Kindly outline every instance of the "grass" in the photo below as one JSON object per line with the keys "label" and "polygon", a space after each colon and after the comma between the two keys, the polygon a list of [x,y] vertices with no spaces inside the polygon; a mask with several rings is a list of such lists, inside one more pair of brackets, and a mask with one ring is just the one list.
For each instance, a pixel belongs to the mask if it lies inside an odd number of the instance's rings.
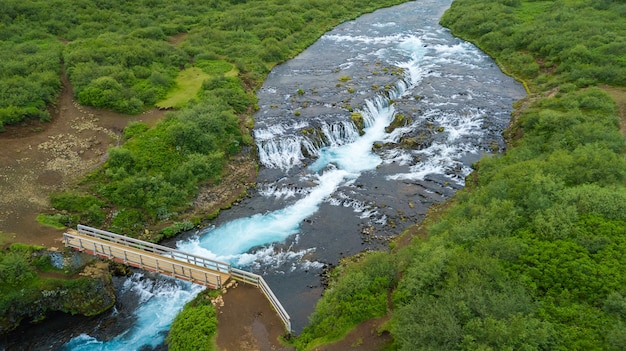
{"label": "grass", "polygon": [[[65,229],[65,225],[61,224],[61,219],[62,215],[57,214],[51,215],[43,214],[39,214],[36,219],[39,224],[56,229]],[[1,242],[1,237],[0,239],[0,244]]]}
{"label": "grass", "polygon": [[603,85],[599,87],[610,94],[613,99],[616,103],[618,111],[620,118],[620,130],[626,138],[626,88],[622,87],[615,87]]}
{"label": "grass", "polygon": [[163,109],[178,109],[184,107],[188,102],[194,98],[202,86],[203,81],[216,75],[222,75],[230,77],[237,76],[238,70],[231,64],[225,61],[219,60],[199,60],[194,67],[188,68],[180,72],[176,79],[176,87],[170,91],[165,99],[156,103],[156,107]]}
{"label": "grass", "polygon": [[554,3],[551,1],[543,2],[542,0],[537,2],[529,2],[531,3],[524,2],[523,5],[516,8],[517,16],[525,22],[530,22],[539,15],[550,10],[550,8]]}
{"label": "grass", "polygon": [[225,76],[234,77],[239,73],[237,69],[231,64],[225,61],[221,60],[198,60],[195,64],[195,66],[200,68],[206,73],[212,75],[217,75],[224,74]]}
{"label": "grass", "polygon": [[203,81],[211,77],[211,76],[198,67],[191,67],[180,72],[176,80],[176,87],[170,91],[165,99],[155,104],[157,107],[163,109],[169,109],[173,108],[176,109],[184,107],[189,101],[196,97],[196,95],[200,89]]}

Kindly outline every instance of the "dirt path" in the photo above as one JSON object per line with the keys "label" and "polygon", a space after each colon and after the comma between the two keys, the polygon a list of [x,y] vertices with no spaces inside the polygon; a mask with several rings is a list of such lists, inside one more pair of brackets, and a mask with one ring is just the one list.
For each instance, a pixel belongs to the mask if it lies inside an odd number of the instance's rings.
{"label": "dirt path", "polygon": [[155,110],[136,116],[130,116],[79,106],[73,99],[73,93],[66,76],[63,80],[63,89],[57,105],[51,112],[52,122],[27,121],[17,126],[6,126],[6,132],[0,133],[0,213],[0,229],[10,241],[54,247],[59,247],[62,232],[39,225],[35,216],[49,208],[48,197],[50,193],[71,187],[71,185],[105,160],[107,148],[118,143],[123,128],[130,121],[138,120],[150,124],[163,117],[164,111]]}
{"label": "dirt path", "polygon": [[218,319],[218,328],[217,341],[218,349],[222,351],[290,351],[296,349],[282,345],[279,341],[279,337],[285,334],[284,325],[263,294],[257,287],[239,283],[237,287],[229,289],[227,293],[222,295],[223,305],[217,307]]}
{"label": "dirt path", "polygon": [[[9,241],[51,247],[61,247],[62,231],[45,227],[37,223],[36,216],[50,208],[48,198],[50,193],[70,188],[79,180],[106,160],[107,149],[118,144],[124,127],[131,121],[140,121],[152,125],[165,116],[161,110],[152,110],[137,116],[128,116],[81,106],[76,103],[68,79],[63,77],[63,90],[56,107],[51,112],[52,122],[27,121],[17,126],[6,126],[6,132],[0,133],[0,214],[0,231]],[[277,340],[285,331],[281,321],[260,291],[252,286],[243,285],[224,294],[224,304],[220,309],[220,318],[218,342],[221,350],[292,350],[282,346]],[[253,160],[248,157],[241,157],[226,169],[230,176],[217,188],[204,189],[196,200],[192,212],[213,211],[226,201],[233,201],[254,179],[255,169]]]}
{"label": "dirt path", "polygon": [[[81,106],[74,101],[71,86],[68,79],[64,76],[62,93],[56,106],[51,112],[52,122],[27,121],[17,126],[6,126],[6,132],[0,133],[0,217],[0,231],[9,241],[51,247],[61,247],[62,230],[57,230],[37,224],[36,216],[50,208],[48,198],[51,193],[70,188],[79,180],[106,160],[106,154],[109,147],[118,145],[123,128],[131,121],[140,121],[152,125],[165,116],[161,110],[152,110],[137,116],[128,116]],[[255,351],[290,351],[295,349],[279,343],[279,337],[286,333],[282,322],[260,290],[249,285],[240,285],[223,295],[223,305],[218,308],[218,330],[217,343],[220,350]],[[194,208],[189,212],[200,213],[210,213],[226,202],[233,201],[254,179],[255,169],[253,160],[249,157],[242,157],[236,160],[227,168],[228,177],[216,188],[204,188],[194,202]],[[376,320],[360,326],[341,342],[316,349],[319,350],[345,350],[349,349],[378,350],[382,340],[373,332]]]}

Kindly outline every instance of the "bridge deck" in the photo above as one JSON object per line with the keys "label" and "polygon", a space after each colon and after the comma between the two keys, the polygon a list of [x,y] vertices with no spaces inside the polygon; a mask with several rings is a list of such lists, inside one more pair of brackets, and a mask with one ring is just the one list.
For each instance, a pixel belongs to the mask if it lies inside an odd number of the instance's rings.
{"label": "bridge deck", "polygon": [[230,278],[259,287],[274,307],[285,325],[287,331],[291,331],[290,317],[268,285],[261,276],[242,270],[234,268],[229,264],[213,260],[167,247],[82,225],[78,225],[77,230],[69,230],[63,235],[65,246],[97,256],[113,260],[120,263],[146,270],[171,276],[178,279],[189,281],[215,289],[219,289]]}
{"label": "bridge deck", "polygon": [[165,256],[161,254],[153,252],[148,252],[143,248],[134,247],[129,245],[127,241],[118,242],[107,240],[103,238],[96,237],[72,230],[64,235],[65,245],[93,255],[113,260],[120,263],[146,270],[171,276],[180,279],[203,285],[215,289],[220,288],[231,276],[228,270],[222,271],[200,266],[180,259]]}

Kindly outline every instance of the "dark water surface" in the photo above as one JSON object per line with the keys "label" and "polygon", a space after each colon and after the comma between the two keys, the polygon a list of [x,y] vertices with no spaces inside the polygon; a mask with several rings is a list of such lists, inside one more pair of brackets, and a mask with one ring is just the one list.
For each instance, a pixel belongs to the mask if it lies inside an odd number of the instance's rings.
{"label": "dark water surface", "polygon": [[[209,228],[187,236],[176,244],[182,250],[222,260],[263,275],[292,318],[293,329],[297,334],[305,326],[323,289],[320,277],[325,268],[337,264],[340,259],[367,250],[386,249],[388,240],[423,218],[429,206],[448,198],[464,185],[464,179],[471,171],[471,164],[484,155],[503,148],[502,131],[508,124],[512,103],[525,95],[523,87],[500,71],[493,61],[472,45],[455,38],[437,23],[452,0],[423,0],[383,9],[338,26],[294,59],[275,67],[258,93],[260,110],[255,114],[255,137],[262,162],[256,186],[249,196],[231,209],[222,212]],[[186,283],[156,283],[144,289],[120,289],[129,295],[121,299],[114,313],[77,325],[73,322],[61,333],[48,337],[64,341],[76,335],[68,349],[80,350],[137,349],[146,343],[144,337],[153,341],[146,349],[158,348],[169,327],[166,314],[159,323],[141,316],[156,311],[176,311],[200,290]],[[364,117],[364,134],[360,133],[350,118]],[[399,115],[404,115],[403,122],[387,129]],[[135,337],[133,329],[147,332],[145,336]],[[15,347],[33,345],[27,340],[21,340]],[[120,336],[120,326],[129,331]],[[141,284],[133,281],[119,284]]]}
{"label": "dark water surface", "polygon": [[[216,256],[237,263],[243,263],[265,277],[293,319],[294,329],[298,332],[305,326],[322,290],[319,275],[326,264],[336,264],[341,257],[352,255],[364,250],[387,248],[387,239],[423,218],[430,205],[448,198],[464,185],[464,179],[471,171],[471,164],[484,155],[503,148],[502,130],[508,126],[512,103],[526,95],[523,87],[511,78],[503,74],[492,60],[472,45],[456,38],[438,24],[438,19],[451,1],[424,0],[380,10],[339,26],[295,58],[273,70],[258,94],[260,109],[255,116],[255,134],[263,166],[259,172],[257,193],[216,221],[216,227],[235,219],[273,211],[308,197],[314,188],[335,186],[285,239],[273,244],[260,244],[264,249],[247,251],[244,255]],[[392,115],[403,114],[409,122],[389,133],[383,132],[372,142],[362,144],[370,152],[364,155],[351,149],[345,153],[336,150],[359,143],[370,131],[361,137],[350,119],[353,112],[369,115],[375,120],[387,112],[392,97]],[[327,184],[311,175],[354,168],[358,170],[337,184]],[[200,252],[210,255],[213,245],[199,241]],[[266,226],[264,217],[254,220],[258,226]],[[213,242],[218,235],[203,234]],[[377,163],[374,167],[360,167],[369,162]]]}

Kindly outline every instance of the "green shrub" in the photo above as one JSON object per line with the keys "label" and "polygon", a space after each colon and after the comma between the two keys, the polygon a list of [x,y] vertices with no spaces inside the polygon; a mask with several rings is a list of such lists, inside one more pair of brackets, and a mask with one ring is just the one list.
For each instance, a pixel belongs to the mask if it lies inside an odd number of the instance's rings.
{"label": "green shrub", "polygon": [[63,192],[55,193],[50,196],[51,205],[55,208],[59,210],[66,210],[72,212],[77,212],[86,210],[90,208],[94,205],[98,207],[104,205],[104,202],[92,195],[86,194],[82,194],[78,192],[73,190]]}
{"label": "green shrub", "polygon": [[37,222],[45,226],[48,226],[57,229],[63,229],[67,227],[71,227],[75,225],[77,221],[76,220],[76,216],[67,215],[61,214],[38,214],[36,218]]}
{"label": "green shrub", "polygon": [[301,335],[294,342],[299,349],[337,340],[344,336],[348,331],[358,324],[368,319],[382,317],[388,312],[388,295],[390,291],[396,284],[397,269],[394,257],[380,253],[370,253],[360,263],[346,267],[346,271],[341,274],[341,278],[325,291],[324,297],[319,301],[315,311],[311,316],[309,325],[305,327]]}
{"label": "green shrub", "polygon": [[216,311],[205,293],[201,293],[200,295],[186,305],[182,311],[178,314],[172,323],[166,342],[169,350],[179,351],[194,350],[203,350],[210,351],[217,350],[215,339],[217,331],[217,322]]}
{"label": "green shrub", "polygon": [[232,70],[233,66],[232,64],[222,60],[198,60],[197,60],[194,65],[202,69],[202,71],[211,75],[221,75],[226,73]]}
{"label": "green shrub", "polygon": [[206,96],[215,97],[227,103],[231,107],[233,108],[236,113],[241,113],[245,111],[252,102],[252,100],[245,91],[240,80],[234,77],[217,77],[203,82],[202,87],[203,94]]}
{"label": "green shrub", "polygon": [[23,253],[11,251],[0,256],[0,282],[10,286],[17,286],[25,283],[35,278],[36,274],[35,270],[31,267],[30,263]]}
{"label": "green shrub", "polygon": [[146,124],[141,122],[136,121],[132,121],[134,122],[131,122],[124,128],[123,133],[124,139],[128,140],[147,131],[149,128]]}
{"label": "green shrub", "polygon": [[162,229],[159,233],[160,235],[160,240],[163,239],[171,238],[184,231],[186,231],[190,230],[194,228],[194,224],[193,223],[189,221],[184,221],[186,222],[176,222],[170,226]]}
{"label": "green shrub", "polygon": [[145,222],[147,218],[140,210],[132,208],[125,208],[115,213],[113,217],[110,229],[115,232],[119,234],[127,235],[131,237],[136,237],[140,234],[142,234],[143,227]]}

